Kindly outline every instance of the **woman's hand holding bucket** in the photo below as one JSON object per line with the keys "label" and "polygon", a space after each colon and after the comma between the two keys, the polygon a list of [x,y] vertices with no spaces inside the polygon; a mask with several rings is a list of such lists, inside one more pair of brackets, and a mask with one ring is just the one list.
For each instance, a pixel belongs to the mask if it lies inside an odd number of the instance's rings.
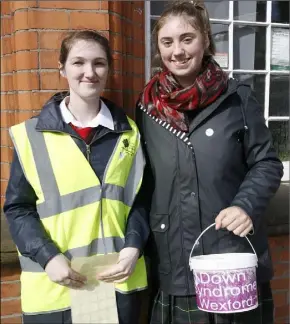
{"label": "woman's hand holding bucket", "polygon": [[249,232],[253,230],[253,224],[251,219],[247,213],[241,208],[239,207],[233,206],[222,210],[218,215],[215,220],[216,226],[216,230],[220,229],[221,228],[226,228],[230,231],[232,231],[235,235],[239,235],[241,237],[245,237]]}

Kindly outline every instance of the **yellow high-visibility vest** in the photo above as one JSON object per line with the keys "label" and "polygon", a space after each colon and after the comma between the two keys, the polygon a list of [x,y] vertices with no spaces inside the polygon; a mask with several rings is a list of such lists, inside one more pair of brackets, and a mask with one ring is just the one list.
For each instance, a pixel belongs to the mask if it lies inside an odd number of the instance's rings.
{"label": "yellow high-visibility vest", "polygon": [[[48,234],[62,252],[69,258],[80,257],[119,252],[123,246],[127,218],[141,184],[145,162],[140,143],[140,135],[134,122],[128,118],[132,130],[122,133],[119,137],[105,170],[105,174],[101,183],[85,157],[69,134],[43,131],[36,131],[37,118],[34,118],[10,128],[10,132],[19,160],[26,178],[36,193],[37,198],[36,205],[40,220]],[[26,257],[19,255],[22,270],[21,279],[21,299],[23,312],[29,314],[38,314],[47,312],[64,310],[70,308],[70,297],[68,288],[52,282],[39,264]],[[147,279],[144,258],[140,257],[138,261],[135,270],[128,280],[124,283],[116,285],[116,290],[125,293],[145,289],[147,285]]]}

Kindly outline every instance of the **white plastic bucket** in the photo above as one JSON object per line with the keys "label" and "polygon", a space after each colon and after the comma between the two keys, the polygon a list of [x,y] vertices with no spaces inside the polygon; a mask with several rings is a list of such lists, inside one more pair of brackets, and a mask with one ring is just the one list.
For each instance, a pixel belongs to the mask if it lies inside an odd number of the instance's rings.
{"label": "white plastic bucket", "polygon": [[256,274],[256,270],[258,259],[255,251],[249,239],[245,237],[248,241],[254,252],[255,253],[231,253],[203,255],[191,257],[194,247],[199,244],[199,240],[204,233],[216,224],[212,224],[202,232],[193,245],[190,255],[189,262],[190,268],[193,272],[197,303],[199,309],[206,312],[219,313],[233,313],[249,311],[258,307],[258,300]]}

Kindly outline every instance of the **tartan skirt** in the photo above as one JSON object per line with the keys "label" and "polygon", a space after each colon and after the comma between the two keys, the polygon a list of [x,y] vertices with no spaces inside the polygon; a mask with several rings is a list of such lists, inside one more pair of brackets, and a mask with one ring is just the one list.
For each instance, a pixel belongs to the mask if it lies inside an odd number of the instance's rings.
{"label": "tartan skirt", "polygon": [[261,285],[260,284],[258,291],[259,305],[256,309],[249,311],[240,313],[226,314],[209,313],[199,310],[196,303],[196,299],[195,295],[189,296],[175,296],[169,295],[160,290],[158,292],[153,302],[151,318],[150,324],[274,324],[274,307],[270,285],[270,283],[266,283]]}

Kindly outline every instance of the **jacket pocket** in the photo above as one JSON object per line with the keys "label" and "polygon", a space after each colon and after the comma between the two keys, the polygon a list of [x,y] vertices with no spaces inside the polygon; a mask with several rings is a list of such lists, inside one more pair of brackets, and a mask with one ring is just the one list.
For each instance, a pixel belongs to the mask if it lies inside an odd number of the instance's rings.
{"label": "jacket pocket", "polygon": [[157,261],[158,265],[158,269],[160,273],[167,274],[171,271],[171,263],[169,251],[168,237],[169,223],[169,214],[153,214],[150,218],[150,223],[151,229],[153,233],[154,239],[154,243],[157,254],[152,257]]}

